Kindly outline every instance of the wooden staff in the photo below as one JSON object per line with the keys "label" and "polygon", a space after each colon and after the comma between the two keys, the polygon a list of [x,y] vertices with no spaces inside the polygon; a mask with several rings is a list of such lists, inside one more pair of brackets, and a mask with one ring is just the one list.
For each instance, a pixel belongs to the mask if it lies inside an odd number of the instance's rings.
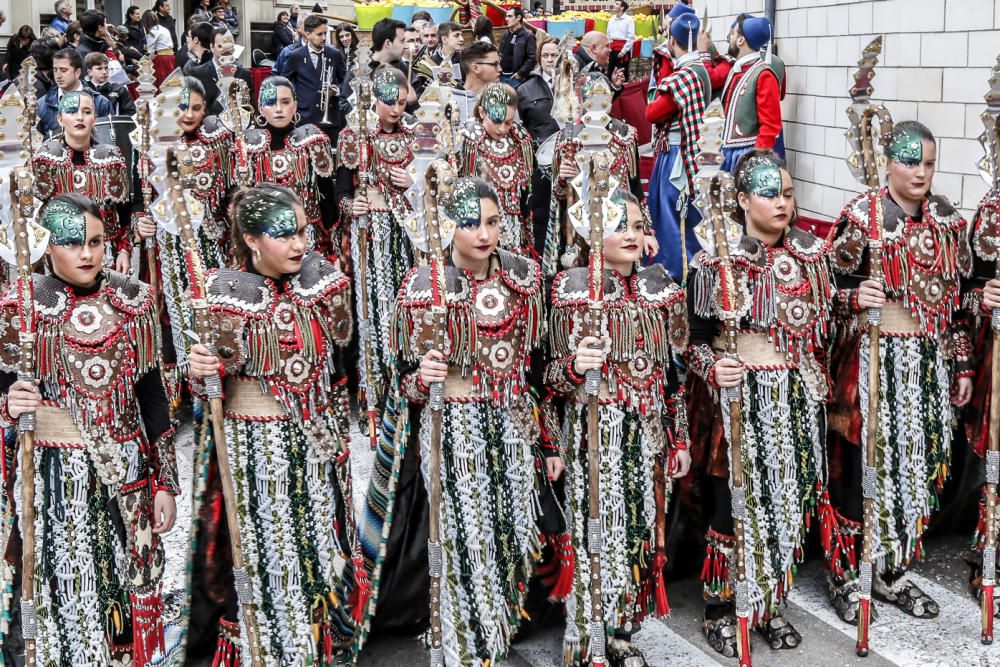
{"label": "wooden staff", "polygon": [[[15,250],[18,288],[19,350],[18,380],[33,383],[35,379],[35,321],[32,272],[32,235],[37,233],[25,212],[33,210],[32,179],[26,167],[18,167],[12,172],[11,187],[13,245]],[[34,435],[36,416],[34,412],[19,414],[17,429],[20,439],[22,491],[21,498],[22,567],[21,576],[21,620],[25,651],[25,666],[32,667],[36,665],[37,612],[33,598],[36,557]]]}
{"label": "wooden staff", "polygon": [[[868,244],[870,279],[880,283],[883,279],[882,261],[883,207],[880,189],[881,175],[887,162],[882,149],[890,141],[893,125],[889,112],[884,107],[871,104],[872,85],[882,40],[880,35],[865,47],[850,92],[852,103],[846,112],[852,124],[846,136],[853,150],[847,161],[852,173],[869,191],[871,225]],[[869,330],[869,348],[868,407],[862,472],[863,514],[862,552],[859,567],[859,592],[856,655],[864,658],[869,652],[869,632],[871,616],[871,593],[873,572],[872,555],[877,473],[875,469],[880,395],[880,334],[881,308],[869,308],[867,315]]]}
{"label": "wooden staff", "polygon": [[[374,369],[371,336],[369,305],[367,250],[368,244],[369,216],[365,214],[357,218],[357,244],[359,257],[355,258],[360,312],[358,327],[359,337],[362,347],[362,361],[365,372],[365,385],[364,389],[368,419],[368,431],[372,450],[376,447],[378,435],[376,416],[376,389],[373,377]],[[366,40],[358,44],[355,66],[355,77],[351,83],[356,95],[356,110],[358,121],[358,194],[367,200],[370,175],[370,160],[375,158],[369,154],[369,139],[368,114],[371,104],[371,87],[370,70],[371,46]]]}
{"label": "wooden staff", "polygon": [[[151,116],[148,100],[138,99],[136,106],[136,119],[140,132],[139,173],[145,214],[149,215],[152,199],[152,185],[150,181],[150,147],[151,139],[150,134]],[[159,292],[159,265],[157,253],[156,235],[143,239],[143,246],[146,256],[149,275],[149,284],[155,300]]]}
{"label": "wooden staff", "polygon": [[[241,542],[232,470],[230,463],[224,423],[223,393],[221,375],[204,378],[204,389],[208,402],[208,418],[211,424],[223,493],[233,561],[234,582],[249,645],[252,667],[263,667],[251,580],[246,572]],[[211,354],[215,354],[215,322],[209,311],[204,269],[201,259],[198,241],[185,200],[184,187],[194,173],[193,161],[186,145],[179,143],[168,151],[168,179],[171,203],[177,218],[178,231],[184,248],[185,262],[188,268],[195,333]]]}
{"label": "wooden staff", "polygon": [[[988,446],[985,455],[985,503],[986,519],[980,599],[981,607],[981,639],[983,644],[991,644],[993,640],[994,602],[996,575],[997,527],[996,517],[997,507],[997,488],[1000,481],[1000,339],[1000,309],[993,309],[991,315],[992,342],[991,347],[991,388],[989,412],[989,433]],[[995,199],[1000,193],[1000,56],[991,72],[990,89],[986,94],[987,110],[981,115],[985,128],[979,139],[986,152],[978,166],[981,174],[987,182]],[[1000,279],[1000,251],[996,252],[995,278]],[[992,217],[995,226],[998,210],[994,207],[983,213]]]}
{"label": "wooden staff", "polygon": [[[441,620],[441,583],[443,575],[443,551],[440,537],[441,487],[441,438],[445,388],[444,382],[435,382],[430,385],[427,407],[431,412],[430,456],[429,465],[430,486],[429,501],[430,511],[428,535],[428,558],[431,583],[430,592],[431,657],[430,664],[434,667],[444,667],[444,659]],[[425,188],[424,197],[431,276],[432,301],[431,312],[432,348],[445,355],[445,333],[447,325],[447,316],[444,248],[440,228],[438,207],[442,198],[451,194],[456,180],[455,172],[446,160],[435,160],[428,166],[425,176]]]}
{"label": "wooden staff", "polygon": [[[749,587],[746,570],[745,537],[745,524],[747,516],[741,445],[742,405],[741,386],[723,389],[721,399],[728,402],[730,426],[729,433],[730,456],[731,506],[734,528],[734,557],[736,562],[735,605],[738,628],[737,652],[740,667],[749,667],[752,663],[750,651],[749,626]],[[711,180],[706,196],[722,286],[720,311],[723,315],[723,329],[725,341],[725,355],[728,359],[739,360],[738,350],[739,314],[734,299],[737,293],[730,256],[730,241],[728,231],[728,215],[735,201],[735,185],[730,173],[719,171]]]}

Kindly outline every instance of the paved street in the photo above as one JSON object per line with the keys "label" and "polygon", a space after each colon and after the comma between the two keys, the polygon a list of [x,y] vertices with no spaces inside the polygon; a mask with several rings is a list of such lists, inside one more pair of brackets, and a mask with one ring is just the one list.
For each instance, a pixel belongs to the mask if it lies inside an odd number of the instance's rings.
{"label": "paved street", "polygon": [[[800,569],[786,616],[805,638],[798,649],[780,652],[772,651],[758,634],[753,636],[755,664],[782,667],[860,665],[879,667],[890,665],[953,667],[1000,667],[1000,642],[986,648],[979,641],[979,609],[966,591],[966,569],[960,558],[965,540],[952,536],[927,541],[927,559],[918,566],[915,581],[941,604],[941,615],[935,620],[917,620],[880,604],[880,620],[872,627],[872,655],[862,660],[854,656],[854,628],[840,622],[826,601],[820,564],[808,563]],[[735,660],[720,660],[704,639],[698,626],[702,609],[699,582],[693,577],[669,583],[668,594],[673,615],[665,622],[647,621],[636,639],[651,666],[681,665],[696,667],[720,664],[737,665]],[[378,637],[366,648],[358,664],[368,667],[398,667],[426,664],[426,654],[418,638]],[[556,667],[561,664],[561,628],[550,628],[516,644],[508,659],[499,664],[514,667]],[[183,584],[183,550],[187,542],[190,508],[188,497],[181,502],[177,528],[168,541],[170,563],[167,590],[175,590]],[[357,502],[363,497],[371,463],[371,453],[358,432],[353,459]],[[192,448],[190,427],[185,427],[179,440],[178,457],[185,485],[189,484]]]}

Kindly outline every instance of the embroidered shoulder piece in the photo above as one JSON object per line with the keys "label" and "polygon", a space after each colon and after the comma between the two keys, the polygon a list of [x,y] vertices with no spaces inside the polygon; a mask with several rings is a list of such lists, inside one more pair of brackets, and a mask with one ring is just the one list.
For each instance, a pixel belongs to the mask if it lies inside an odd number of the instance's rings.
{"label": "embroidered shoulder piece", "polygon": [[461,130],[463,140],[473,143],[479,143],[487,136],[484,128],[481,123],[470,120],[464,124]]}
{"label": "embroidered shoulder piece", "polygon": [[206,279],[206,285],[209,301],[213,308],[233,313],[249,319],[267,319],[273,309],[274,295],[266,278],[262,276],[232,269],[218,269],[209,272]]}
{"label": "embroidered shoulder piece", "polygon": [[46,141],[37,149],[33,159],[46,160],[54,162],[68,160],[69,156],[68,150],[63,142],[60,138],[54,138]]}
{"label": "embroidered shoulder piece", "polygon": [[128,191],[126,165],[117,146],[102,144],[95,145],[86,152],[85,165],[73,166],[69,151],[60,139],[52,139],[43,144],[32,159],[36,175],[36,195],[44,201],[61,192],[77,192],[86,193],[98,206],[103,207],[125,201]]}
{"label": "embroidered shoulder piece", "polygon": [[218,116],[213,115],[205,118],[198,130],[199,139],[206,143],[210,143],[230,138],[232,135],[231,131],[222,123]]}
{"label": "embroidered shoulder piece", "polygon": [[[432,266],[413,267],[403,279],[399,294],[393,329],[402,334],[393,337],[392,342],[401,359],[415,364],[430,347],[432,335],[425,316],[430,314],[433,299],[432,282]],[[449,358],[466,366],[471,358],[471,349],[474,344],[475,334],[474,316],[471,307],[472,287],[467,273],[449,264],[445,269],[445,298],[448,309],[449,331],[453,332],[451,336],[452,348]],[[454,331],[463,331],[461,336],[455,337]]]}
{"label": "embroidered shoulder piece", "polygon": [[504,250],[498,248],[497,252],[503,272],[502,278],[507,285],[524,296],[532,296],[540,293],[542,281],[540,266],[536,261],[519,254]]}
{"label": "embroidered shoulder piece", "polygon": [[114,271],[107,271],[107,284],[106,288],[109,292],[109,298],[112,304],[122,311],[134,316],[140,315],[152,310],[154,303],[152,291],[149,285]]}
{"label": "embroidered shoulder piece", "polygon": [[658,309],[667,321],[667,333],[671,347],[676,354],[682,354],[688,345],[688,317],[685,291],[671,277],[662,265],[654,264],[639,271],[633,279],[635,292],[640,302],[648,307]]}
{"label": "embroidered shoulder piece", "polygon": [[249,128],[244,135],[245,146],[248,152],[253,153],[258,153],[269,152],[270,148],[270,133],[266,129],[258,128]]}
{"label": "embroidered shoulder piece", "polygon": [[833,269],[839,274],[850,274],[855,273],[860,269],[865,253],[869,239],[869,228],[868,224],[871,201],[871,196],[867,193],[863,193],[856,196],[844,209],[837,224],[838,231],[833,242],[833,252],[832,261]]}
{"label": "embroidered shoulder piece", "polygon": [[289,145],[297,152],[304,152],[308,154],[314,173],[321,177],[328,177],[334,174],[334,158],[329,137],[313,124],[308,124],[296,128],[289,137]]}
{"label": "embroidered shoulder piece", "polygon": [[612,119],[608,127],[611,132],[614,139],[619,143],[631,146],[636,142],[637,136],[636,128],[618,119]]}
{"label": "embroidered shoulder piece", "polygon": [[414,132],[419,122],[417,118],[412,114],[408,113],[404,113],[399,122],[400,128],[405,132],[410,133]]}
{"label": "embroidered shoulder piece", "polygon": [[323,257],[315,253],[310,253],[304,258],[299,273],[291,279],[291,286],[297,303],[307,306],[311,306],[321,300],[325,299],[335,292],[350,288],[350,281],[337,265],[330,262]]}
{"label": "embroidered shoulder piece", "polygon": [[349,169],[354,170],[358,169],[360,157],[358,135],[352,127],[346,127],[340,132],[339,136],[337,149],[338,153],[338,160],[341,165]]}
{"label": "embroidered shoulder piece", "polygon": [[996,193],[990,192],[984,196],[979,205],[973,222],[972,249],[977,259],[989,262],[996,262],[1000,256],[997,251],[1000,247],[1000,204]]}

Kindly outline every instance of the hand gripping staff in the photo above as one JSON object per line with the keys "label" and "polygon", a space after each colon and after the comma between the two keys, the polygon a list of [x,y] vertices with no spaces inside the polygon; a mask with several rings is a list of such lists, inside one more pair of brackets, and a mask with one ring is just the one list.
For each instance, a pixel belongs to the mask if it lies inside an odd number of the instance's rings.
{"label": "hand gripping staff", "polygon": [[[48,242],[48,231],[33,221],[32,178],[27,168],[22,166],[11,171],[10,195],[12,220],[10,225],[0,231],[0,255],[17,270],[19,359],[18,380],[30,382],[35,379],[35,319],[32,274],[32,265],[42,257]],[[36,554],[35,525],[35,477],[33,432],[36,424],[35,412],[20,414],[16,428],[20,438],[22,494],[20,526],[22,535],[21,620],[25,651],[25,666],[34,667],[36,663],[37,612],[33,598]]]}
{"label": "hand gripping staff", "polygon": [[[618,186],[618,182],[610,176],[611,156],[607,148],[611,137],[607,128],[612,95],[607,79],[599,78],[594,83],[581,111],[583,127],[578,136],[580,150],[574,155],[581,171],[570,183],[578,195],[577,201],[568,211],[568,217],[577,233],[589,243],[588,281],[589,285],[589,309],[584,323],[586,336],[604,338],[606,328],[603,315],[604,284],[604,239],[615,232],[622,216],[621,206],[612,203],[609,196]],[[596,666],[606,664],[606,635],[602,589],[601,566],[603,539],[603,525],[600,512],[601,496],[600,484],[601,458],[600,395],[602,380],[600,369],[587,370],[585,378],[588,422],[588,498],[587,547],[589,560],[591,611],[590,623],[591,663]]]}
{"label": "hand gripping staff", "polygon": [[[870,208],[869,253],[870,279],[879,282],[883,279],[882,254],[883,224],[883,207],[880,189],[881,176],[887,166],[883,148],[890,141],[894,122],[885,106],[871,104],[872,83],[882,44],[882,37],[878,36],[865,47],[850,92],[852,103],[846,111],[852,125],[846,134],[852,150],[847,162],[852,173],[869,191]],[[869,329],[869,356],[868,405],[862,473],[863,515],[863,538],[861,559],[859,565],[859,600],[856,653],[860,657],[868,656],[869,649],[869,629],[871,617],[871,593],[873,572],[872,557],[876,483],[876,455],[880,389],[880,334],[881,308],[869,308],[867,313]]]}
{"label": "hand gripping staff", "polygon": [[[215,350],[214,337],[215,323],[209,312],[204,268],[201,261],[195,226],[195,207],[199,206],[184,188],[194,174],[193,162],[187,146],[181,143],[168,150],[166,179],[167,191],[165,205],[169,207],[184,249],[185,263],[188,268],[195,333],[198,339],[214,354]],[[246,571],[242,552],[233,481],[225,433],[221,376],[212,376],[204,380],[204,390],[208,400],[208,415],[211,425],[226,509],[226,519],[230,534],[235,586],[250,652],[250,667],[263,667],[260,639],[254,610],[255,604],[249,576]]]}
{"label": "hand gripping staff", "polygon": [[[724,119],[721,101],[717,99],[711,103],[704,113],[700,133],[699,145],[701,152],[697,160],[699,170],[695,178],[698,194],[695,204],[704,212],[704,221],[696,230],[700,242],[708,252],[716,254],[720,261],[719,266],[724,335],[726,343],[725,356],[738,361],[737,337],[739,332],[739,316],[735,300],[736,290],[730,257],[730,245],[738,242],[741,232],[730,217],[736,206],[736,191],[732,175],[719,169],[723,161],[721,136]],[[749,587],[746,574],[745,527],[747,515],[741,445],[742,401],[741,387],[720,389],[720,402],[728,402],[729,424],[731,512],[734,526],[734,556],[736,564],[735,593],[735,610],[737,621],[737,653],[740,667],[751,666],[749,627],[750,620]]]}
{"label": "hand gripping staff", "polygon": [[[989,411],[989,435],[985,461],[986,492],[985,496],[986,514],[986,531],[982,565],[982,578],[980,598],[982,617],[982,644],[991,644],[993,640],[994,596],[996,577],[997,525],[997,488],[1000,481],[1000,345],[997,340],[1000,335],[1000,309],[993,309],[991,315],[992,340],[991,355],[991,389]],[[980,173],[989,186],[994,197],[1000,193],[1000,56],[989,80],[990,88],[985,97],[988,106],[981,116],[985,128],[979,139],[984,149],[984,156],[978,163]],[[995,274],[1000,279],[1000,239],[990,239],[993,245],[996,265]],[[996,206],[985,209],[983,215],[997,216]]]}

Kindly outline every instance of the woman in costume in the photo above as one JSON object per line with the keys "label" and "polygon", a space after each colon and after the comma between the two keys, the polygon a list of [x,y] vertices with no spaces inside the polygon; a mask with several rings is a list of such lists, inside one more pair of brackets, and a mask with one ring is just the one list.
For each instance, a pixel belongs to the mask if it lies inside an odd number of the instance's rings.
{"label": "woman in costume", "polygon": [[[165,566],[161,536],[173,527],[178,484],[173,442],[174,432],[157,363],[159,340],[153,297],[147,285],[102,268],[105,243],[100,209],[79,193],[58,194],[44,206],[38,221],[51,233],[46,253],[47,275],[34,275],[37,381],[15,380],[18,363],[17,290],[11,289],[3,299],[3,343],[0,347],[0,422],[10,437],[23,413],[36,413],[35,446],[36,563],[34,600],[38,611],[37,660],[39,665],[125,664],[144,667],[163,646],[161,580]],[[16,506],[20,503],[17,454],[10,438],[4,451],[6,500]]]}
{"label": "woman in costume", "polygon": [[[412,150],[414,119],[405,113],[409,85],[404,74],[392,67],[382,66],[371,75],[375,114],[367,113],[367,136],[361,137],[356,110],[338,139],[337,197],[345,236],[349,230],[350,254],[356,268],[359,255],[359,234],[367,233],[367,276],[354,275],[355,281],[367,280],[369,345],[373,378],[366,378],[364,359],[360,363],[362,384],[374,393],[375,404],[383,405],[388,384],[396,372],[396,360],[390,346],[392,320],[397,293],[405,275],[414,264],[414,251],[404,229],[404,221],[413,209],[404,192],[414,184],[408,168],[414,157]],[[367,232],[358,225],[362,218],[367,218]],[[365,179],[366,187],[363,192],[359,188],[361,179]],[[360,301],[357,307],[360,321]]]}
{"label": "woman in costume", "polygon": [[486,86],[477,99],[474,109],[475,121],[466,124],[462,131],[461,162],[460,170],[463,175],[480,176],[497,188],[503,220],[498,247],[507,250],[525,252],[536,256],[529,203],[531,177],[534,166],[534,154],[531,137],[517,118],[518,97],[513,88],[504,83],[494,82]]}
{"label": "woman in costume", "polygon": [[[197,231],[202,265],[208,270],[224,267],[228,256],[229,237],[226,219],[227,195],[230,184],[230,154],[232,143],[232,134],[216,116],[207,116],[204,88],[200,81],[192,77],[183,77],[181,91],[177,99],[177,121],[182,132],[181,139],[189,149],[195,173],[189,192],[204,205],[204,217]],[[172,328],[172,341],[177,353],[176,358],[184,368],[190,342],[182,330],[189,328],[193,320],[190,308],[188,271],[180,238],[165,231],[157,234],[155,225],[141,217],[135,226],[143,239],[156,235],[159,248],[160,283],[163,287],[165,306]]]}
{"label": "woman in costume", "polygon": [[873,524],[873,596],[919,618],[937,616],[938,604],[904,575],[921,553],[921,537],[948,474],[954,421],[952,407],[967,404],[972,390],[971,344],[966,320],[959,311],[960,280],[970,274],[972,263],[965,220],[945,197],[930,194],[936,159],[935,137],[920,123],[909,121],[896,124],[887,148],[887,186],[878,193],[882,210],[882,284],[870,279],[868,243],[873,230],[876,202],[871,194],[860,195],[847,205],[837,224],[834,240],[833,268],[837,275],[837,309],[851,335],[841,342],[833,368],[838,381],[830,414],[831,431],[838,436],[830,455],[839,461],[843,477],[831,484],[831,496],[836,509],[837,541],[830,555],[829,596],[842,621],[856,623],[858,585],[856,580],[862,529],[862,453],[868,402],[868,365],[867,308],[881,308],[879,420],[876,451],[875,516],[888,517]]}
{"label": "woman in costume", "polygon": [[[600,399],[601,447],[601,517],[603,521],[602,586],[607,633],[613,637],[608,654],[612,664],[623,664],[631,656],[635,664],[644,664],[641,652],[630,642],[642,617],[668,614],[662,571],[665,562],[663,534],[657,534],[657,527],[665,528],[665,511],[669,498],[667,478],[683,477],[690,466],[684,393],[670,355],[683,353],[687,344],[687,314],[684,292],[658,263],[639,270],[646,225],[640,203],[628,192],[618,192],[616,197],[622,219],[616,232],[604,240],[605,272],[605,313],[610,353],[605,352],[600,339],[582,336],[589,313],[588,268],[574,268],[556,275],[552,291],[550,339],[554,359],[545,371],[548,386],[567,399],[563,431],[566,436],[564,451],[567,478],[566,509],[576,566],[567,611],[564,653],[567,665],[589,664],[590,648],[589,626],[591,615],[587,534],[588,503],[587,416],[584,377],[588,369],[601,369],[604,377]],[[559,463],[548,463],[550,478],[559,477]]]}
{"label": "woman in costume", "polygon": [[[431,334],[426,322],[431,312],[430,267],[416,267],[407,275],[399,295],[394,341],[401,364],[401,392],[412,405],[424,406],[431,384],[444,382],[441,443],[441,539],[444,552],[441,605],[445,662],[450,665],[486,665],[505,655],[521,621],[527,580],[531,572],[531,554],[539,547],[534,523],[535,483],[535,448],[538,432],[527,380],[528,354],[540,344],[545,324],[540,270],[533,260],[496,248],[503,223],[499,196],[479,178],[459,178],[452,202],[443,209],[449,222],[456,226],[446,273],[448,296],[447,330],[451,344],[446,356],[430,348]],[[424,462],[428,461],[432,410],[419,410],[410,423]],[[429,470],[422,465],[426,484]]]}
{"label": "woman in costume", "polygon": [[[208,274],[208,305],[217,322],[216,357],[204,345],[193,345],[188,361],[196,395],[201,381],[222,371],[225,390],[225,426],[243,554],[254,600],[264,665],[309,664],[326,666],[351,662],[354,627],[348,606],[363,606],[364,599],[347,600],[354,587],[353,529],[347,420],[349,409],[340,354],[351,333],[351,297],[348,277],[317,253],[307,253],[309,223],[302,203],[290,189],[272,184],[260,184],[234,198],[233,250],[242,270],[220,269]],[[188,659],[194,659],[215,647],[217,664],[238,664],[239,627],[221,488],[211,432],[199,433],[198,474],[195,492],[193,583]]]}
{"label": "woman in costume", "polygon": [[118,148],[113,145],[96,143],[93,138],[93,130],[96,117],[93,97],[86,91],[64,93],[59,103],[57,121],[63,131],[62,136],[48,140],[39,147],[32,159],[32,167],[35,177],[35,194],[43,203],[61,193],[77,193],[87,196],[100,210],[104,228],[103,236],[106,246],[102,261],[124,275],[130,272],[133,238],[131,229],[132,207],[141,205],[141,196],[134,204],[129,200],[130,178],[126,164]]}
{"label": "woman in costume", "polygon": [[247,129],[242,146],[238,136],[233,145],[230,161],[234,184],[246,186],[252,183],[277,183],[293,190],[304,206],[309,226],[312,249],[329,258],[339,257],[340,251],[332,239],[339,235],[334,228],[336,221],[334,198],[335,161],[329,137],[314,124],[298,125],[299,118],[293,85],[285,77],[273,76],[262,81],[258,96],[258,127]]}
{"label": "woman in costume", "polygon": [[[692,412],[692,442],[705,442],[706,497],[711,499],[707,552],[702,573],[706,606],[703,628],[711,647],[728,658],[736,656],[737,622],[734,613],[734,527],[731,508],[728,432],[730,428],[728,401],[719,399],[720,389],[739,388],[744,409],[740,435],[744,486],[748,515],[743,524],[751,622],[775,649],[795,648],[802,637],[783,616],[781,608],[792,582],[793,569],[802,556],[802,542],[825,483],[824,404],[829,390],[823,355],[834,291],[828,258],[830,244],[794,226],[797,213],[791,176],[771,150],[754,149],[740,161],[734,178],[739,200],[735,220],[744,226],[737,245],[731,251],[731,267],[739,316],[738,359],[724,357],[721,261],[711,252],[696,254],[689,275],[690,344],[686,356],[691,373],[690,402]],[[703,410],[709,394],[716,400],[716,410]]]}

